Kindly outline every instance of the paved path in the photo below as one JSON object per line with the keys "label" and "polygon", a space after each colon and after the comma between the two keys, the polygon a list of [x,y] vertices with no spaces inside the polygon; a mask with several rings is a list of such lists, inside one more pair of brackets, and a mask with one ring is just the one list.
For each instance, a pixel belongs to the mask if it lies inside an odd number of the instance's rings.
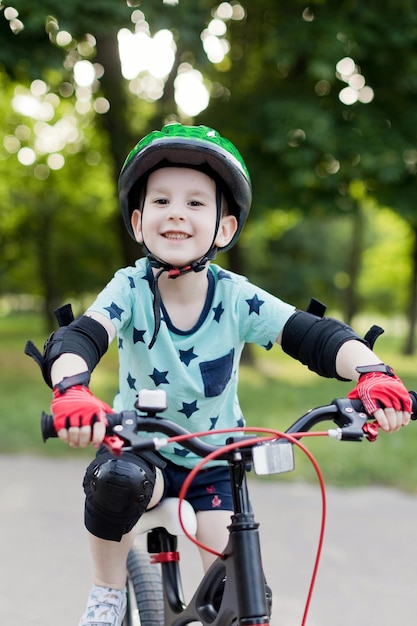
{"label": "paved path", "polygon": [[[82,518],[83,499],[80,486],[86,462],[75,454],[69,459],[58,459],[0,455],[0,521],[1,527],[0,552],[0,624],[6,626],[77,626],[89,590],[91,570]],[[328,522],[323,556],[307,626],[390,626],[396,624],[415,626],[417,617],[417,497],[386,489],[366,489],[344,490],[327,488]],[[318,487],[302,485],[290,485],[270,481],[258,483],[251,496],[260,526],[267,578],[274,591],[274,608],[272,626],[300,626],[317,543],[321,502]],[[185,591],[190,594],[192,583],[199,574],[199,565],[194,553],[194,547],[187,544],[184,548],[184,561],[191,555],[192,570],[186,574]]]}

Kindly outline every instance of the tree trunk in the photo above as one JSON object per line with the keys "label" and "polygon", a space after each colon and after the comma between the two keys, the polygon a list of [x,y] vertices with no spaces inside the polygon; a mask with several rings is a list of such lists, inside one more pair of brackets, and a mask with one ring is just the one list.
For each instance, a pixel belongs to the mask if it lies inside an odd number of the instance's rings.
{"label": "tree trunk", "polygon": [[405,344],[403,351],[405,355],[412,355],[415,350],[417,315],[417,226],[413,226],[414,240],[411,259],[412,265],[412,272],[410,288],[410,299],[408,317],[409,326]]}
{"label": "tree trunk", "polygon": [[[104,73],[100,81],[103,96],[109,101],[110,107],[107,113],[99,116],[100,122],[108,138],[108,143],[113,165],[113,178],[115,182],[115,198],[117,198],[117,182],[121,168],[129,150],[133,147],[135,140],[132,136],[127,118],[128,110],[128,104],[125,91],[127,85],[122,75],[117,38],[114,34],[98,34],[96,38],[96,62],[102,65],[104,69]],[[117,229],[120,235],[122,257],[125,265],[132,265],[140,254],[140,247],[134,241],[127,232],[119,208],[115,217]]]}
{"label": "tree trunk", "polygon": [[39,276],[43,291],[43,316],[46,332],[49,333],[54,330],[56,321],[53,312],[56,306],[57,296],[53,272],[53,264],[51,261],[51,239],[53,230],[52,217],[51,213],[48,211],[39,214],[35,235],[36,246],[37,250],[37,261],[39,269]]}
{"label": "tree trunk", "polygon": [[[126,82],[122,74],[117,38],[115,34],[101,34],[96,36],[96,61],[104,67],[104,73],[100,81],[103,96],[108,100],[111,106],[108,112],[99,118],[108,138],[110,151],[113,161],[113,173],[117,195],[117,182],[121,168],[129,151],[140,138],[134,137],[130,129],[130,124],[127,118],[129,108],[126,96]],[[163,96],[159,101],[155,118],[150,120],[150,130],[161,127],[169,115],[176,112],[176,107],[174,97],[174,82],[178,69],[182,52],[178,45],[175,61],[166,82]],[[117,226],[119,230],[123,258],[126,265],[132,265],[141,254],[141,248],[128,234],[119,210],[117,214]]]}
{"label": "tree trunk", "polygon": [[363,214],[359,203],[355,203],[352,219],[352,234],[349,259],[348,260],[348,272],[350,279],[349,285],[345,292],[344,307],[344,317],[347,324],[351,324],[353,319],[359,308],[359,301],[357,287],[361,267],[363,250],[364,230],[365,226]]}

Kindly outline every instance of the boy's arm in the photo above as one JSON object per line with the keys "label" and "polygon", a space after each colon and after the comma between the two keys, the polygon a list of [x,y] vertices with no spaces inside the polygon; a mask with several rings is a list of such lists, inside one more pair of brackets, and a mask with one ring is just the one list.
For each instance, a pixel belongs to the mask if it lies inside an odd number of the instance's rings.
{"label": "boy's arm", "polygon": [[411,405],[408,392],[401,381],[390,367],[383,364],[376,354],[360,342],[352,340],[345,343],[340,347],[336,359],[336,368],[340,376],[358,381],[356,386],[348,393],[348,398],[361,400],[368,414],[373,415],[383,430],[390,432],[394,431],[408,424],[410,420]]}
{"label": "boy's arm", "polygon": [[[52,363],[50,375],[53,388],[53,398],[51,407],[58,436],[73,447],[85,447],[91,443],[95,448],[101,445],[106,433],[105,414],[111,412],[111,408],[106,404],[93,396],[87,387],[90,373],[87,363],[80,355],[71,353],[63,353]],[[85,316],[93,319],[104,327],[107,332],[109,345],[116,333],[114,325],[102,314],[94,312],[87,312]],[[65,388],[67,381],[76,380],[75,376],[87,374],[87,382],[80,385],[71,386],[63,392],[60,391],[60,382]]]}
{"label": "boy's arm", "polygon": [[83,447],[92,442],[94,446],[100,446],[105,435],[105,414],[112,412],[111,407],[93,396],[88,387],[91,373],[107,349],[116,332],[114,325],[103,314],[89,311],[78,319],[73,319],[71,307],[67,305],[57,311],[57,318],[60,323],[60,328],[49,337],[42,354],[31,341],[27,342],[25,352],[37,362],[41,369],[45,382],[52,388],[53,396],[51,407],[55,428],[60,437],[74,447]]}
{"label": "boy's arm", "polygon": [[339,377],[344,379],[357,381],[359,378],[359,372],[355,369],[359,366],[376,365],[381,364],[381,359],[370,349],[363,343],[354,340],[350,340],[342,344],[336,355],[336,370]]}
{"label": "boy's arm", "polygon": [[[277,341],[286,353],[297,359],[322,376],[333,377],[343,380],[358,380],[357,386],[348,394],[349,398],[359,398],[368,414],[373,415],[384,430],[393,432],[410,421],[411,403],[408,392],[401,381],[394,374],[392,369],[384,365],[363,339],[358,336],[348,325],[332,318],[319,317],[308,312],[296,311],[287,321]],[[371,366],[365,371],[356,370],[364,366]]]}
{"label": "boy's arm", "polygon": [[[71,353],[64,353],[55,360],[52,365],[50,374],[51,378],[52,386],[56,386],[63,378],[89,371],[86,361],[79,355]],[[103,314],[96,312],[86,311],[85,316],[93,319],[101,324],[107,332],[109,345],[115,336],[116,330],[111,321],[106,318]]]}

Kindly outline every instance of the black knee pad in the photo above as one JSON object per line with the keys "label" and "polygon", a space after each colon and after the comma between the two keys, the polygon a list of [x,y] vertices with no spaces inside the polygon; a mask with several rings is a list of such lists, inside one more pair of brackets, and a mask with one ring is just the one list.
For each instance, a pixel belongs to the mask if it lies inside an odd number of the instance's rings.
{"label": "black knee pad", "polygon": [[119,541],[122,535],[130,531],[147,508],[153,493],[156,472],[155,467],[144,459],[135,455],[134,461],[130,460],[110,458],[101,462],[100,457],[88,467],[84,481],[84,488],[86,495],[85,521],[87,529],[96,536],[106,539]]}
{"label": "black knee pad", "polygon": [[155,469],[150,470],[149,466],[144,462],[145,468],[121,459],[114,459],[97,466],[93,471],[91,479],[92,496],[99,507],[114,513],[121,513],[132,511],[143,513],[149,503],[152,493],[155,480]]}

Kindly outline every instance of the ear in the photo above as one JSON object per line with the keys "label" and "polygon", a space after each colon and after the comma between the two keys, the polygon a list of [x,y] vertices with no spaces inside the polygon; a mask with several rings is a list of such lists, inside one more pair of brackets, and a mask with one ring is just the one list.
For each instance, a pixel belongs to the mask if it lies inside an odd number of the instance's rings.
{"label": "ear", "polygon": [[135,209],[132,214],[131,219],[131,223],[133,231],[135,238],[139,243],[143,243],[143,239],[141,223],[141,216],[142,218],[141,212],[137,209]]}
{"label": "ear", "polygon": [[232,239],[238,227],[238,223],[236,217],[232,215],[226,215],[221,218],[219,227],[217,235],[214,244],[220,249],[228,245]]}

